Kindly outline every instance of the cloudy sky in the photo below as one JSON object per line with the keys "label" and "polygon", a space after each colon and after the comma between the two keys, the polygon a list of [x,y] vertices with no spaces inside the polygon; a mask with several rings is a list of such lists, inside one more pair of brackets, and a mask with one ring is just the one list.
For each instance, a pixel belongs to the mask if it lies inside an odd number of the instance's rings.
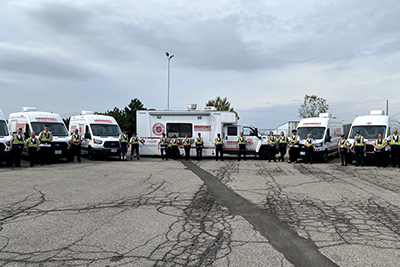
{"label": "cloudy sky", "polygon": [[59,113],[63,118],[78,114],[82,110],[105,111],[116,106],[123,108],[132,98],[139,98],[148,108],[167,109],[167,67],[166,50],[175,55],[171,62],[171,80],[170,109],[185,109],[187,103],[196,103],[202,108],[208,100],[218,96],[227,96],[241,117],[240,122],[256,125],[261,128],[273,128],[286,121],[297,119],[297,110],[306,94],[315,94],[328,100],[331,114],[350,123],[356,115],[368,114],[371,109],[385,109],[385,100],[389,98],[389,113],[400,113],[400,1],[396,0],[306,0],[302,1],[288,0],[220,0],[189,1],[185,0],[126,0],[112,1],[94,0],[66,1],[18,0],[0,0],[0,108],[7,118],[9,113],[20,111],[22,106],[35,106],[39,109]]}

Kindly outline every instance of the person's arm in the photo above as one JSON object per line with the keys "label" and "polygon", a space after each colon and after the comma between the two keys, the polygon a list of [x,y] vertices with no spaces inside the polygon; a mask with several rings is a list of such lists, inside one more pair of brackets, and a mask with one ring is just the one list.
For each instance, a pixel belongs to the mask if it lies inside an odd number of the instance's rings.
{"label": "person's arm", "polygon": [[161,139],[158,143],[158,151],[160,148]]}
{"label": "person's arm", "polygon": [[366,143],[364,141],[364,153],[366,150]]}

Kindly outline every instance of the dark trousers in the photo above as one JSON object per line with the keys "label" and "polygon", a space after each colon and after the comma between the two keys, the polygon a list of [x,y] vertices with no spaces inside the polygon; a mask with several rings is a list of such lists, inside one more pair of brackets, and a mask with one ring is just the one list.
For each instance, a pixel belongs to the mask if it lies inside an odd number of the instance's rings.
{"label": "dark trousers", "polygon": [[385,151],[381,151],[379,152],[375,151],[375,157],[377,165],[377,167],[386,167],[386,155]]}
{"label": "dark trousers", "polygon": [[162,159],[164,160],[164,156],[167,161],[168,159],[168,151],[166,146],[161,146],[160,149]]}
{"label": "dark trousers", "polygon": [[240,143],[239,148],[238,156],[239,160],[240,160],[242,153],[245,161],[246,159],[246,145],[242,144],[241,145]]}
{"label": "dark trousers", "polygon": [[135,150],[136,152],[136,156],[139,157],[139,144],[131,144],[131,157],[133,157]]}
{"label": "dark trousers", "polygon": [[340,150],[341,164],[343,165],[347,165],[348,159],[348,155],[347,150]]}
{"label": "dark trousers", "polygon": [[185,159],[188,160],[190,159],[190,152],[191,146],[184,146],[185,154]]}
{"label": "dark trousers", "polygon": [[201,146],[196,146],[196,156],[197,160],[201,160],[202,158],[202,146],[200,145]]}
{"label": "dark trousers", "polygon": [[78,162],[81,162],[81,145],[76,145],[72,144],[71,149],[72,156],[71,158],[71,162],[74,162],[75,155],[77,158]]}
{"label": "dark trousers", "polygon": [[364,146],[355,146],[354,149],[356,156],[356,166],[360,166],[358,165],[364,166]]}
{"label": "dark trousers", "polygon": [[35,147],[29,147],[28,150],[29,157],[30,163],[31,168],[35,163],[37,155],[37,148]]}
{"label": "dark trousers", "polygon": [[50,147],[43,147],[39,148],[41,149],[41,163],[44,164],[51,164],[51,156],[52,148]]}
{"label": "dark trousers", "polygon": [[287,145],[285,144],[279,144],[279,149],[280,155],[279,160],[280,158],[283,162],[284,161],[284,157],[286,154],[287,149]]}
{"label": "dark trousers", "polygon": [[397,146],[393,145],[391,147],[391,157],[393,166],[395,167],[397,165],[400,169],[400,147],[396,145]]}
{"label": "dark trousers", "polygon": [[273,160],[276,161],[276,145],[271,146],[270,144],[269,147],[269,161]]}
{"label": "dark trousers", "polygon": [[290,161],[295,161],[293,162],[297,161],[299,151],[299,147],[290,147],[289,153]]}
{"label": "dark trousers", "polygon": [[313,163],[313,158],[314,150],[312,146],[308,148],[306,148],[306,154],[305,163]]}
{"label": "dark trousers", "polygon": [[14,145],[13,143],[12,148],[12,154],[15,168],[16,167],[21,167],[21,158],[23,149],[23,145]]}
{"label": "dark trousers", "polygon": [[218,160],[218,155],[220,155],[220,159],[223,160],[223,146],[221,145],[216,145],[216,160]]}
{"label": "dark trousers", "polygon": [[171,152],[173,159],[176,159],[178,155],[178,150],[179,152],[178,146],[171,146]]}

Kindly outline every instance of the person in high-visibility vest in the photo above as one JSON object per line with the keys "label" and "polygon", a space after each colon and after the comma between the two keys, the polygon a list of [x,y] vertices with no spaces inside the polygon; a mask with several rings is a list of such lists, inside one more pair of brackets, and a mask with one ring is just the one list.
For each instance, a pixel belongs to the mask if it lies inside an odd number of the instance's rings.
{"label": "person in high-visibility vest", "polygon": [[36,137],[35,133],[33,132],[31,132],[30,137],[27,139],[26,144],[26,151],[28,152],[30,163],[30,167],[33,167],[36,161],[37,153],[39,150],[39,141]]}
{"label": "person in high-visibility vest", "polygon": [[78,162],[81,162],[81,145],[83,138],[84,137],[80,134],[78,129],[75,129],[75,132],[71,135],[70,140],[72,145],[71,147],[71,151],[72,155],[71,158],[71,162],[73,162],[76,155]]}
{"label": "person in high-visibility vest", "polygon": [[284,133],[282,130],[278,139],[279,145],[279,149],[280,155],[278,159],[278,161],[280,161],[284,162],[284,157],[285,155],[287,150],[288,140],[287,135],[286,137]]}
{"label": "person in high-visibility vest", "polygon": [[352,150],[356,155],[356,167],[361,165],[362,168],[364,165],[364,153],[366,150],[366,144],[364,138],[361,134],[359,130],[356,131],[356,135],[354,138],[354,144]]}
{"label": "person in high-visibility vest", "polygon": [[341,136],[341,139],[338,144],[338,153],[340,154],[341,158],[341,166],[347,166],[349,152],[350,150],[350,146],[349,142],[345,139],[345,135],[343,133]]}
{"label": "person in high-visibility vest", "polygon": [[168,140],[165,135],[165,133],[162,133],[162,137],[161,137],[159,142],[158,145],[158,149],[160,149],[162,160],[164,160],[164,156],[167,161],[168,159]]}
{"label": "person in high-visibility vest", "polygon": [[314,145],[314,141],[311,137],[311,134],[309,134],[308,133],[307,138],[304,142],[304,144],[306,147],[306,155],[305,164],[309,163],[312,164],[313,162]]}
{"label": "person in high-visibility vest", "polygon": [[129,142],[128,147],[131,146],[131,155],[130,157],[132,161],[133,159],[133,155],[136,150],[136,156],[138,161],[139,159],[139,142],[143,144],[144,146],[144,141],[142,140],[138,137],[136,132],[133,132],[132,137],[131,137]]}
{"label": "person in high-visibility vest", "polygon": [[171,141],[171,151],[173,159],[176,160],[176,159],[179,155],[179,140],[178,140],[176,135],[173,135],[173,139]]}
{"label": "person in high-visibility vest", "polygon": [[393,166],[394,167],[398,166],[399,169],[400,167],[400,140],[397,129],[394,129],[392,135],[388,136],[387,140],[386,140],[388,145],[390,146],[391,152],[391,158]]}
{"label": "person in high-visibility vest", "polygon": [[272,131],[271,130],[270,135],[267,140],[267,142],[269,146],[269,162],[271,162],[271,160],[275,160],[273,161],[276,162],[276,145],[278,141],[276,137],[274,136]]}
{"label": "person in high-visibility vest", "polygon": [[189,138],[187,134],[186,134],[184,139],[182,141],[184,147],[185,153],[185,159],[188,160],[190,159],[190,155],[191,143],[191,139]]}
{"label": "person in high-visibility vest", "polygon": [[51,165],[51,158],[52,152],[51,143],[53,139],[52,132],[49,131],[49,125],[45,125],[44,127],[44,131],[43,131],[39,134],[39,138],[40,144],[39,143],[40,148],[41,158],[41,165],[48,164],[46,165]]}
{"label": "person in high-visibility vest", "polygon": [[126,133],[126,129],[123,129],[122,132],[122,134],[120,134],[119,138],[120,156],[122,161],[126,161],[127,148],[128,142],[129,142],[128,137]]}
{"label": "person in high-visibility vest", "polygon": [[290,148],[289,153],[289,159],[288,163],[295,162],[293,163],[297,163],[297,159],[299,152],[299,144],[300,138],[297,134],[297,130],[293,129],[295,130],[292,130],[292,134],[288,141],[289,141]]}
{"label": "person in high-visibility vest", "polygon": [[215,138],[214,146],[216,155],[216,161],[218,161],[218,155],[220,155],[220,160],[223,161],[223,153],[224,145],[224,141],[221,137],[219,132],[217,135],[217,138]]}
{"label": "person in high-visibility vest", "polygon": [[238,160],[239,162],[241,158],[241,154],[243,154],[244,161],[246,161],[246,149],[247,143],[246,138],[247,137],[243,136],[243,132],[240,132],[240,136],[238,136],[238,139],[236,143],[236,147],[240,148],[239,149],[238,156]]}
{"label": "person in high-visibility vest", "polygon": [[202,152],[204,144],[203,139],[201,136],[201,133],[198,133],[198,137],[195,139],[196,149],[196,156],[197,160],[201,160],[202,158]]}
{"label": "person in high-visibility vest", "polygon": [[376,161],[377,163],[377,167],[386,167],[385,153],[385,149],[387,146],[386,140],[383,139],[383,136],[380,132],[378,135],[378,140],[377,138],[374,144],[373,143],[374,148]]}
{"label": "person in high-visibility vest", "polygon": [[13,133],[12,137],[10,149],[12,152],[13,161],[13,165],[16,167],[21,167],[21,159],[22,153],[24,146],[24,137],[22,134],[22,128],[18,128],[16,133]]}

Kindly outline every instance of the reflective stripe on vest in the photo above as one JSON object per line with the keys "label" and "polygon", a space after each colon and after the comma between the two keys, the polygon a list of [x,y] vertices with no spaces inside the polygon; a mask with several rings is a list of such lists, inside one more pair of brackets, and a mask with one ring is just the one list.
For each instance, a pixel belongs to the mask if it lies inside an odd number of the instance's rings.
{"label": "reflective stripe on vest", "polygon": [[215,144],[218,145],[222,145],[223,143],[222,138],[219,138],[219,141],[218,138],[215,138]]}
{"label": "reflective stripe on vest", "polygon": [[382,138],[380,143],[379,144],[379,139],[376,139],[375,144],[376,146],[380,148],[384,146],[385,144],[385,142]]}
{"label": "reflective stripe on vest", "polygon": [[241,145],[245,145],[246,143],[246,137],[242,136],[244,137],[240,137],[239,135],[238,140],[238,144]]}
{"label": "reflective stripe on vest", "polygon": [[47,133],[47,137],[46,138],[46,134],[43,130],[40,134],[40,138],[41,142],[51,142],[52,138],[52,133],[50,131]]}
{"label": "reflective stripe on vest", "polygon": [[13,143],[11,144],[19,145],[24,144],[24,138],[21,133],[20,138],[19,140],[16,133],[14,133],[13,136]]}
{"label": "reflective stripe on vest", "polygon": [[288,141],[286,136],[284,136],[282,140],[282,136],[280,136],[278,141],[280,141],[278,142],[283,144],[286,143],[287,145]]}
{"label": "reflective stripe on vest", "polygon": [[168,145],[167,140],[167,138],[165,138],[161,137],[160,140],[160,145],[164,146]]}
{"label": "reflective stripe on vest", "polygon": [[132,144],[138,144],[139,143],[139,139],[136,137],[131,137],[130,142]]}
{"label": "reflective stripe on vest", "polygon": [[75,143],[79,143],[81,140],[81,136],[79,133],[77,139],[75,134],[73,134],[72,138],[72,142]]}
{"label": "reflective stripe on vest", "polygon": [[339,147],[342,149],[346,148],[347,150],[348,146],[346,138],[345,140],[343,140],[339,141]]}
{"label": "reflective stripe on vest", "polygon": [[363,136],[360,135],[360,139],[359,141],[357,136],[354,137],[355,141],[355,146],[364,146],[364,140]]}
{"label": "reflective stripe on vest", "polygon": [[400,147],[400,139],[398,134],[397,136],[397,142],[395,138],[394,140],[394,135],[391,135],[390,138],[390,145],[399,145]]}
{"label": "reflective stripe on vest", "polygon": [[121,139],[120,142],[123,143],[128,143],[128,138],[123,136],[125,135],[123,134],[120,135]]}
{"label": "reflective stripe on vest", "polygon": [[38,141],[35,136],[35,139],[34,137],[35,142],[32,142],[33,139],[30,137],[28,139],[27,145],[28,143],[28,147],[33,147],[37,148],[38,146]]}
{"label": "reflective stripe on vest", "polygon": [[190,139],[184,139],[183,141],[183,145],[186,146],[192,145],[191,144]]}

